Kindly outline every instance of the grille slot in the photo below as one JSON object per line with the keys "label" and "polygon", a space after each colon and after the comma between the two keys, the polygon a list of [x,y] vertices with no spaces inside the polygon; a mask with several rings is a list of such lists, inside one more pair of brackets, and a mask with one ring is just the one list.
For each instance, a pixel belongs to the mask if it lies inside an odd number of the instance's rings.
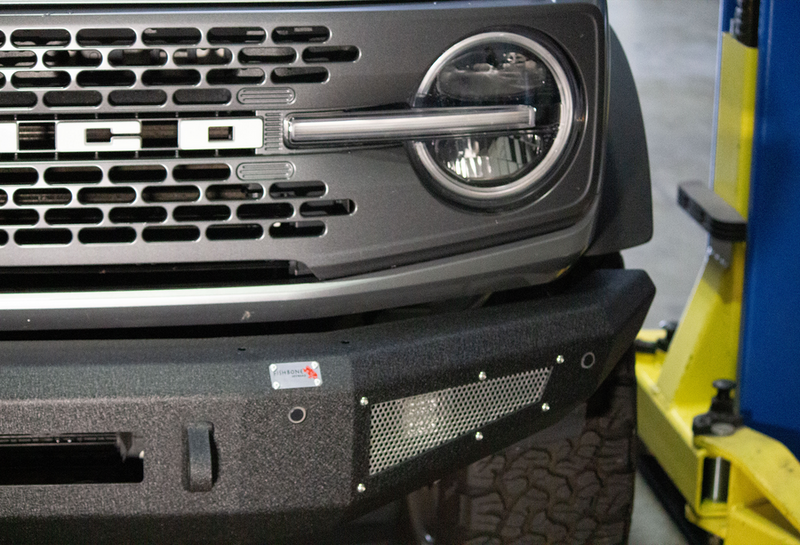
{"label": "grille slot", "polygon": [[114,49],[108,55],[108,61],[113,66],[161,66],[166,64],[168,56],[165,50],[159,49]]}
{"label": "grille slot", "polygon": [[318,237],[323,235],[325,231],[325,224],[321,221],[302,221],[298,222],[278,222],[271,225],[269,231],[270,236],[274,238],[295,238]]}
{"label": "grille slot", "polygon": [[76,40],[79,45],[91,47],[96,46],[133,45],[136,40],[136,34],[132,29],[120,28],[113,28],[109,29],[81,29],[76,36]]}
{"label": "grille slot", "polygon": [[167,220],[168,216],[166,209],[159,207],[125,207],[121,208],[113,208],[109,213],[109,220],[113,223],[161,223]]}
{"label": "grille slot", "polygon": [[150,183],[161,182],[165,180],[167,176],[167,172],[166,168],[160,165],[123,165],[112,167],[108,172],[108,179],[113,183],[132,183],[141,182]]}
{"label": "grille slot", "polygon": [[328,78],[329,74],[327,68],[317,67],[288,67],[284,68],[277,68],[272,71],[271,78],[272,82],[278,84],[318,83],[324,83]]}
{"label": "grille slot", "polygon": [[306,182],[283,182],[275,183],[270,186],[269,193],[272,198],[276,199],[299,198],[310,198],[323,196],[326,192],[326,186],[323,182],[315,181],[310,181]]}
{"label": "grille slot", "polygon": [[99,66],[102,61],[102,54],[96,50],[52,50],[45,52],[43,59],[44,64],[49,67],[92,67]]}
{"label": "grille slot", "polygon": [[132,203],[136,198],[136,193],[133,188],[125,187],[99,187],[97,188],[84,188],[79,191],[78,196],[79,202],[83,204],[104,204],[109,203],[113,204],[126,203]]}
{"label": "grille slot", "polygon": [[49,291],[114,290],[182,288],[193,286],[221,287],[295,283],[299,281],[312,281],[317,280],[304,264],[294,261],[228,261],[222,262],[148,264],[144,265],[122,265],[106,264],[87,266],[68,266],[0,268],[0,291],[5,292],[23,293]]}
{"label": "grille slot", "polygon": [[18,146],[20,151],[43,150],[51,150],[55,149],[55,127],[54,123],[20,123],[18,126]]}
{"label": "grille slot", "polygon": [[294,26],[292,27],[276,27],[272,33],[272,40],[276,43],[309,43],[324,42],[328,40],[330,36],[330,30],[323,26]]}
{"label": "grille slot", "polygon": [[259,68],[242,68],[238,69],[214,69],[209,71],[206,77],[206,81],[212,85],[233,85],[258,84],[264,81],[265,77],[264,71]]}
{"label": "grille slot", "polygon": [[46,169],[44,175],[45,181],[49,184],[67,184],[90,183],[99,183],[103,178],[103,172],[99,167],[91,166],[71,166],[69,167],[51,167]]}
{"label": "grille slot", "polygon": [[65,46],[69,44],[71,40],[71,35],[66,29],[20,29],[11,33],[11,43],[16,47],[26,47]]}
{"label": "grille slot", "polygon": [[360,52],[358,48],[354,46],[319,46],[315,47],[309,47],[304,50],[302,56],[304,62],[311,63],[332,62],[330,63],[352,62],[356,61],[360,56]]}
{"label": "grille slot", "polygon": [[260,203],[258,204],[243,204],[238,207],[237,212],[237,218],[244,220],[261,220],[282,219],[291,217],[294,213],[294,209],[292,205],[288,203]]}
{"label": "grille slot", "polygon": [[37,61],[37,54],[31,51],[0,51],[0,67],[8,68],[11,67],[31,67],[35,65]]}
{"label": "grille slot", "polygon": [[70,203],[72,199],[72,194],[68,189],[60,188],[48,188],[44,189],[21,189],[14,192],[14,203],[20,206],[37,205],[65,205]]}
{"label": "grille slot", "polygon": [[213,241],[236,240],[253,240],[261,238],[264,233],[263,227],[258,224],[241,224],[239,225],[211,225],[206,230],[206,238]]}
{"label": "grille slot", "polygon": [[178,126],[176,121],[142,121],[142,148],[177,147],[178,141]]}
{"label": "grille slot", "polygon": [[464,435],[540,400],[550,377],[552,368],[543,368],[523,373],[376,404],[371,407],[370,422],[369,472],[373,475],[413,458],[440,445]]}
{"label": "grille slot", "polygon": [[84,87],[130,87],[136,83],[136,76],[134,72],[129,70],[94,70],[92,71],[83,71],[79,73],[76,80],[79,86]]}
{"label": "grille slot", "polygon": [[18,229],[14,236],[14,242],[21,246],[30,246],[48,244],[69,244],[72,240],[72,232],[68,229]]}
{"label": "grille slot", "polygon": [[9,239],[9,236],[7,232],[3,230],[0,230],[0,246],[4,246],[8,243]]}
{"label": "grille slot", "polygon": [[45,212],[45,222],[52,225],[79,224],[99,224],[103,218],[103,213],[100,209],[94,208],[69,208],[65,209],[52,209]]}
{"label": "grille slot", "polygon": [[206,198],[210,201],[226,201],[255,200],[260,199],[264,193],[263,187],[258,184],[230,184],[226,185],[213,185],[206,188],[205,193]]}
{"label": "grille slot", "polygon": [[142,75],[142,84],[150,86],[185,85],[195,85],[201,82],[201,75],[197,70],[189,69],[165,69],[163,70],[147,70]]}
{"label": "grille slot", "polygon": [[230,50],[226,48],[216,48],[212,49],[206,48],[197,48],[193,49],[178,49],[172,54],[173,62],[177,65],[220,65],[229,64],[232,60],[232,54]]}
{"label": "grille slot", "polygon": [[334,200],[312,201],[303,203],[300,208],[300,214],[305,217],[341,216],[351,215],[355,210],[355,205],[354,201],[347,199],[341,199],[339,200]]}
{"label": "grille slot", "polygon": [[43,99],[45,104],[49,107],[78,107],[97,106],[102,103],[102,95],[96,91],[50,91],[45,94]]}
{"label": "grille slot", "polygon": [[175,92],[173,96],[173,101],[177,104],[183,104],[187,105],[196,104],[225,104],[231,101],[231,94],[229,90],[225,89],[180,89]]}
{"label": "grille slot", "polygon": [[136,232],[133,228],[127,227],[113,227],[111,228],[85,228],[80,231],[78,237],[79,241],[84,244],[100,244],[123,243],[132,243],[136,238]]}
{"label": "grille slot", "polygon": [[5,44],[5,35],[1,30],[0,33],[0,47]]}
{"label": "grille slot", "polygon": [[201,38],[201,32],[197,28],[186,27],[182,28],[146,28],[142,34],[142,42],[147,45],[190,45],[198,43]]}
{"label": "grille slot", "polygon": [[0,210],[0,225],[10,226],[17,225],[35,225],[39,220],[39,214],[36,210],[24,209],[19,209],[15,210]]}
{"label": "grille slot", "polygon": [[262,43],[266,38],[266,33],[264,29],[259,27],[216,27],[208,30],[207,35],[208,42],[214,44],[239,44]]}
{"label": "grille slot", "polygon": [[23,229],[15,231],[14,239],[17,245],[23,246],[28,245],[64,245],[69,244],[72,240],[72,234],[70,230],[66,229]]}
{"label": "grille slot", "polygon": [[39,177],[36,169],[29,167],[20,167],[18,168],[0,168],[0,182],[3,185],[33,185],[38,181]]}
{"label": "grille slot", "polygon": [[8,195],[4,190],[0,190],[0,206],[4,206],[8,201]]}
{"label": "grille slot", "polygon": [[161,90],[116,90],[109,93],[108,99],[110,104],[114,106],[130,106],[153,105],[159,105],[164,104],[167,100],[167,94]]}
{"label": "grille slot", "polygon": [[142,238],[147,242],[186,242],[195,241],[200,238],[200,230],[195,226],[172,226],[168,227],[146,227],[142,233]]}
{"label": "grille slot", "polygon": [[232,173],[229,165],[222,163],[214,163],[212,164],[196,164],[178,165],[173,168],[172,175],[176,181],[220,181],[228,179]]}
{"label": "grille slot", "polygon": [[222,221],[230,218],[231,212],[229,207],[224,205],[197,205],[195,206],[179,206],[174,209],[173,214],[173,218],[177,221]]}
{"label": "grille slot", "polygon": [[281,64],[294,62],[297,57],[297,53],[293,48],[287,47],[252,47],[250,48],[243,48],[238,55],[239,62],[243,64]]}
{"label": "grille slot", "polygon": [[71,78],[68,72],[60,71],[32,71],[30,72],[16,72],[12,75],[11,80],[12,85],[17,88],[37,88],[60,87],[66,87],[71,83]]}
{"label": "grille slot", "polygon": [[34,107],[37,103],[37,98],[35,94],[31,92],[2,92],[0,95],[0,108],[29,108]]}
{"label": "grille slot", "polygon": [[165,187],[151,186],[145,188],[142,192],[142,199],[146,202],[190,202],[197,201],[200,197],[200,190],[195,186],[189,186],[173,187],[167,186]]}

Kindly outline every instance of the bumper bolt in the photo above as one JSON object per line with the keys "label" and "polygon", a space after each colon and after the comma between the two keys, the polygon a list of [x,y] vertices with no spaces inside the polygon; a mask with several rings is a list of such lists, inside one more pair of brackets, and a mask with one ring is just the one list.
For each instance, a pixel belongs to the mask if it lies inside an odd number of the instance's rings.
{"label": "bumper bolt", "polygon": [[480,441],[483,440],[483,434],[479,431],[475,433],[475,439],[476,441]]}
{"label": "bumper bolt", "polygon": [[366,397],[362,397],[360,400],[360,405],[364,407],[368,406],[369,402],[368,398]]}
{"label": "bumper bolt", "polygon": [[558,355],[556,359],[556,363],[559,364],[563,364],[565,361],[565,359],[563,355]]}
{"label": "bumper bolt", "polygon": [[356,488],[357,492],[360,493],[364,493],[366,490],[365,484],[359,483]]}
{"label": "bumper bolt", "polygon": [[543,412],[548,412],[550,409],[550,407],[548,403],[543,403],[541,406],[542,413]]}
{"label": "bumper bolt", "polygon": [[484,371],[480,371],[478,377],[480,381],[485,381],[487,377],[486,373]]}

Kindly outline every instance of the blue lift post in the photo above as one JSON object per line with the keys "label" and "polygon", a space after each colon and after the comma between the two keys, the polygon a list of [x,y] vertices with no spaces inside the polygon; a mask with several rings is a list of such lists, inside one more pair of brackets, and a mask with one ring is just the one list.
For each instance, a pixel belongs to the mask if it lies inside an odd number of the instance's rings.
{"label": "blue lift post", "polygon": [[[722,0],[720,14],[721,31],[713,191],[700,184],[681,184],[678,201],[709,233],[709,256],[674,335],[664,330],[641,331],[637,365],[639,435],[685,501],[685,518],[731,545],[775,544],[800,545],[800,360],[794,349],[800,338],[800,321],[793,312],[800,307],[800,56],[793,51],[800,26],[800,0]],[[729,392],[738,381],[737,415]]]}
{"label": "blue lift post", "polygon": [[739,377],[740,411],[747,425],[782,442],[800,459],[800,52],[800,2],[793,0],[762,0],[759,27],[759,61],[748,230]]}

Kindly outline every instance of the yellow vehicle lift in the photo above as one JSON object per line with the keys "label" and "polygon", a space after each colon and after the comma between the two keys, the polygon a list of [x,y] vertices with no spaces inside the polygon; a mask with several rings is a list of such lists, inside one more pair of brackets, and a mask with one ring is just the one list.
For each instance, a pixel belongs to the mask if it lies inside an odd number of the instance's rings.
{"label": "yellow vehicle lift", "polygon": [[[800,462],[782,443],[747,427],[719,421],[703,434],[692,431],[695,417],[707,413],[713,396],[724,401],[728,391],[717,392],[712,383],[721,379],[736,380],[745,265],[745,243],[719,240],[710,228],[710,239],[708,256],[680,322],[669,343],[666,330],[643,330],[639,337],[641,342],[657,348],[652,353],[638,352],[636,367],[638,390],[638,431],[643,442],[673,482],[686,501],[685,513],[688,520],[725,541],[725,545],[790,544],[800,545]],[[731,34],[725,33],[722,40],[713,198],[739,213],[743,221],[747,217],[758,57],[757,48],[744,45]],[[708,225],[705,211],[689,210],[695,218]],[[726,389],[734,385],[717,382]]]}

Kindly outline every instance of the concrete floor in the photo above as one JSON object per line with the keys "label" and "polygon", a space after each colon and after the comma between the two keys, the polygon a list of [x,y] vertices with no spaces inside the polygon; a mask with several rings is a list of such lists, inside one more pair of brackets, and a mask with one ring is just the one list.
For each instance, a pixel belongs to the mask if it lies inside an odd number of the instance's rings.
{"label": "concrete floor", "polygon": [[[650,156],[654,207],[654,235],[651,242],[641,247],[624,252],[626,267],[646,269],[656,284],[657,294],[644,327],[657,327],[660,320],[679,320],[705,256],[706,234],[676,203],[677,184],[686,180],[709,180],[713,123],[719,0],[608,0],[610,20],[629,57],[642,104]],[[630,545],[682,545],[687,543],[642,478],[637,476],[633,521],[630,538]]]}
{"label": "concrete floor", "polygon": [[709,180],[716,71],[716,55],[719,0],[608,0],[610,20],[629,57],[641,100],[649,149],[653,189],[654,217],[654,237],[649,244],[624,252],[627,267],[646,269],[657,286],[657,295],[644,327],[657,327],[660,320],[678,320],[705,256],[706,234],[676,203],[678,183],[689,180]]}

